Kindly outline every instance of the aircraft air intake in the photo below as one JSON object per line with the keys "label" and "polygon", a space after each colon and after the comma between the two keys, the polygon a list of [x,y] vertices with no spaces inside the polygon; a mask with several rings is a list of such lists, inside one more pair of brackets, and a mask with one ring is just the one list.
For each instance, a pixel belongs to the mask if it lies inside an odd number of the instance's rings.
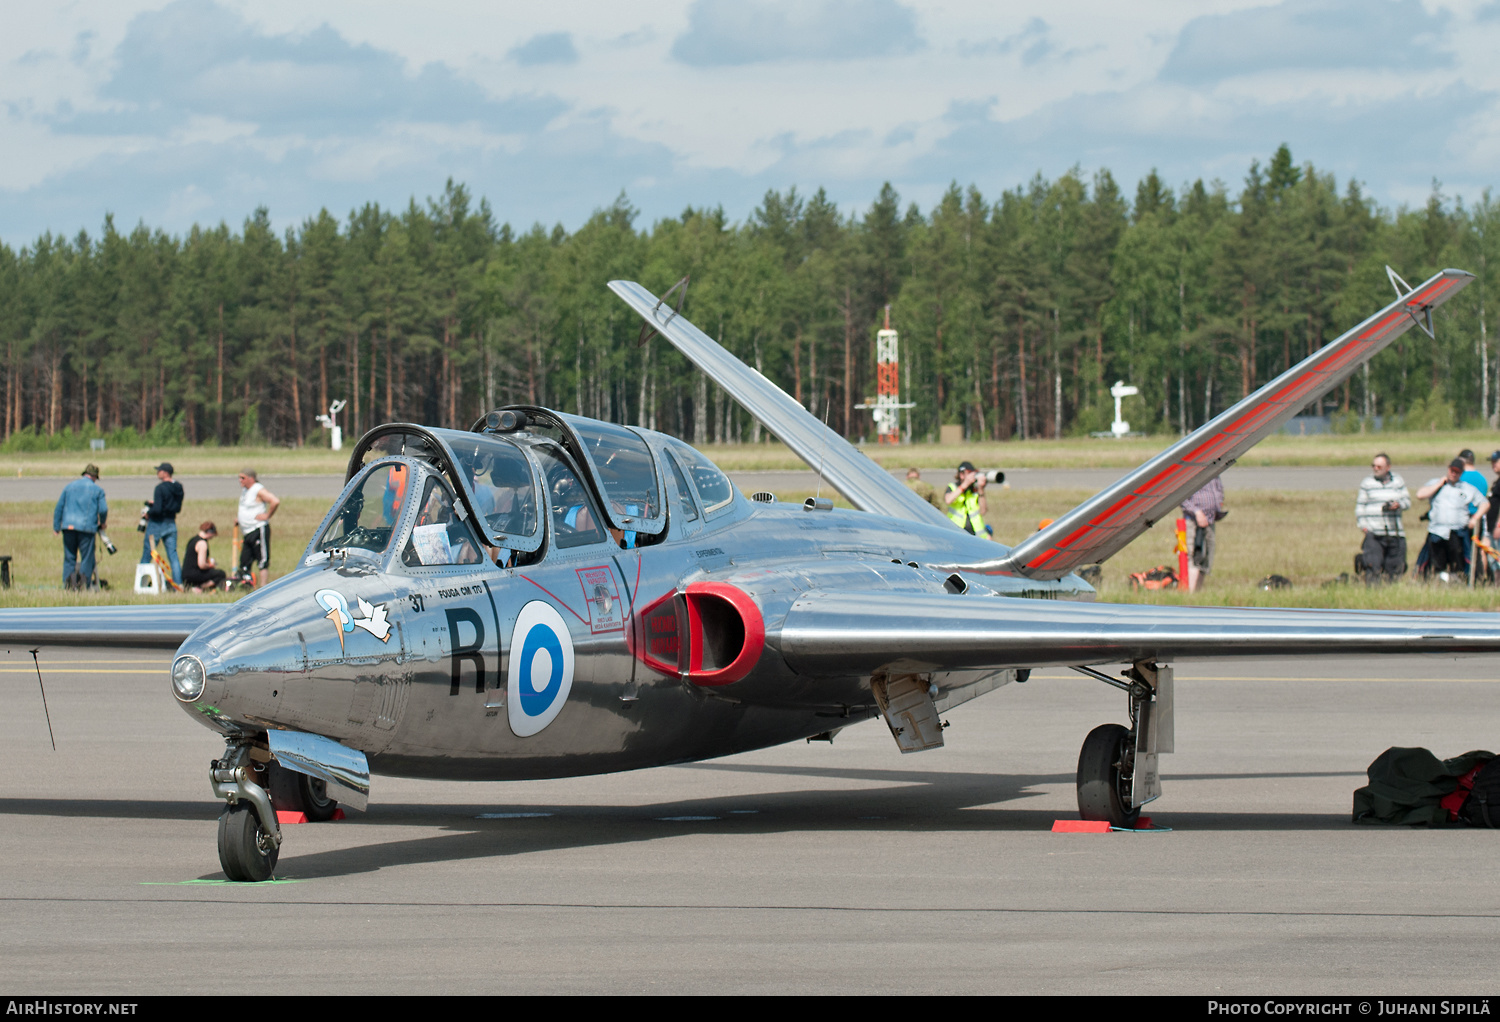
{"label": "aircraft air intake", "polygon": [[756,666],[764,649],[765,625],[758,606],[746,592],[729,583],[702,581],[688,584],[684,592],[667,594],[641,612],[632,641],[637,658],[654,670],[682,677],[705,688],[727,685],[745,678]]}

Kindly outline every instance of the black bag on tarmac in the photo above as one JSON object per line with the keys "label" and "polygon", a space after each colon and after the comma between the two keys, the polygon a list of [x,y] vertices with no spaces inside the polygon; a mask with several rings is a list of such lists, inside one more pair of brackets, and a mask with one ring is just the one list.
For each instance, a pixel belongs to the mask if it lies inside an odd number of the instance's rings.
{"label": "black bag on tarmac", "polygon": [[1392,747],[1376,758],[1367,769],[1369,784],[1354,791],[1352,816],[1354,823],[1443,826],[1450,822],[1449,810],[1441,804],[1443,798],[1456,790],[1460,777],[1481,763],[1495,758],[1491,752],[1478,750],[1441,762],[1428,749]]}
{"label": "black bag on tarmac", "polygon": [[1475,774],[1472,789],[1459,812],[1459,818],[1470,825],[1491,828],[1500,828],[1500,759],[1492,759]]}

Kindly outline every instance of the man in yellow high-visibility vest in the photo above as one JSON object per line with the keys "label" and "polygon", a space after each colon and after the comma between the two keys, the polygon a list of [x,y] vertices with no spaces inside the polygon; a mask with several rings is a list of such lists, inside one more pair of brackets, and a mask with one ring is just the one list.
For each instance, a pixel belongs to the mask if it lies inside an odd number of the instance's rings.
{"label": "man in yellow high-visibility vest", "polygon": [[948,517],[966,531],[982,537],[987,535],[983,516],[987,511],[987,503],[984,492],[987,479],[977,471],[971,462],[963,461],[958,467],[954,483],[949,486],[944,495],[944,500],[950,507]]}

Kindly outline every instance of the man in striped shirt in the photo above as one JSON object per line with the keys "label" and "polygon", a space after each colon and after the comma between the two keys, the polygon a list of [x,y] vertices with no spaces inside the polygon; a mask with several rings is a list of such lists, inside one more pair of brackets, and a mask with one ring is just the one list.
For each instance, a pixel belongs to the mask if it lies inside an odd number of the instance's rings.
{"label": "man in striped shirt", "polygon": [[1356,506],[1357,525],[1365,532],[1361,552],[1365,568],[1365,582],[1397,581],[1407,571],[1407,552],[1402,513],[1412,505],[1404,479],[1392,470],[1388,456],[1382,452],[1372,459],[1372,475],[1366,477],[1360,485]]}

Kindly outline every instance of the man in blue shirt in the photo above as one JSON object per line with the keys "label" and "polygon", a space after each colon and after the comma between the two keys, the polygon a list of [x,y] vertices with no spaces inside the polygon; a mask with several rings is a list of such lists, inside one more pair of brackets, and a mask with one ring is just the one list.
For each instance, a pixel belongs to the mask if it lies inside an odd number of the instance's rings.
{"label": "man in blue shirt", "polygon": [[64,548],[63,565],[63,579],[65,587],[76,574],[77,580],[73,583],[80,587],[95,588],[95,536],[106,524],[108,509],[104,490],[98,485],[99,469],[95,464],[88,464],[80,477],[64,488],[54,510],[54,533],[62,536]]}
{"label": "man in blue shirt", "polygon": [[1461,476],[1462,481],[1466,482],[1473,486],[1482,494],[1488,493],[1489,482],[1481,472],[1477,471],[1474,452],[1469,449],[1464,449],[1458,453],[1458,458],[1464,462],[1466,467]]}
{"label": "man in blue shirt", "polygon": [[[1461,476],[1462,481],[1470,484],[1482,495],[1487,494],[1489,489],[1489,481],[1476,469],[1474,452],[1469,449],[1462,449],[1457,457],[1464,462],[1466,467]],[[1472,544],[1472,536],[1480,533],[1465,531],[1463,538],[1463,545],[1466,562],[1471,561],[1473,557]],[[1478,505],[1471,503],[1469,510],[1472,515],[1475,511]]]}

